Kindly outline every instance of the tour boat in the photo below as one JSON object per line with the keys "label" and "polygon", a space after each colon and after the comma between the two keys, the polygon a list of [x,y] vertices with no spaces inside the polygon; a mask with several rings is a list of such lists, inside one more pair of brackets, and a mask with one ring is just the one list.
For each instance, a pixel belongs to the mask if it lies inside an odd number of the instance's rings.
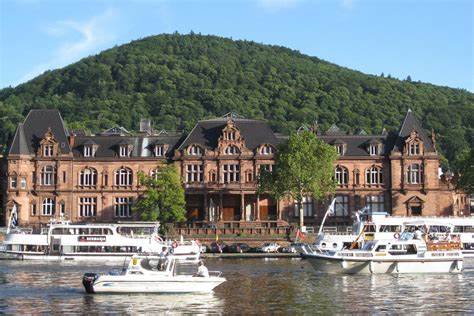
{"label": "tour boat", "polygon": [[127,268],[120,273],[110,273],[106,275],[100,275],[93,273],[85,273],[82,281],[87,293],[199,293],[210,292],[217,286],[227,280],[221,276],[221,272],[213,271],[209,271],[209,276],[203,277],[190,273],[184,269],[180,269],[178,265],[183,265],[182,261],[176,260],[175,256],[162,257],[137,254],[133,256],[129,263]]}
{"label": "tour boat", "polygon": [[344,232],[329,231],[321,227],[316,242],[311,248],[316,251],[322,251],[331,250],[335,251],[347,248],[361,235],[363,241],[372,240],[387,240],[392,239],[404,231],[418,228],[422,230],[426,233],[438,237],[443,237],[448,235],[453,239],[459,240],[461,244],[461,248],[465,257],[474,257],[474,217],[431,217],[413,216],[409,217],[401,216],[391,216],[384,212],[357,212],[355,221],[350,232]]}
{"label": "tour boat", "polygon": [[305,254],[302,254],[311,264],[315,270],[330,273],[362,274],[405,273],[458,273],[462,272],[463,266],[463,255],[459,248],[459,242],[427,242],[415,239],[408,240],[400,239],[369,241],[365,243],[362,249],[345,250],[335,251],[323,251]]}
{"label": "tour boat", "polygon": [[163,241],[157,233],[158,229],[158,223],[129,222],[125,223],[103,224],[96,223],[86,224],[72,224],[68,221],[50,222],[47,227],[36,233],[29,229],[12,229],[6,234],[1,253],[2,258],[28,260],[76,260],[99,261],[114,261],[123,260],[138,252],[151,253],[160,253],[164,246],[178,258],[186,260],[199,260],[201,247],[196,241]]}

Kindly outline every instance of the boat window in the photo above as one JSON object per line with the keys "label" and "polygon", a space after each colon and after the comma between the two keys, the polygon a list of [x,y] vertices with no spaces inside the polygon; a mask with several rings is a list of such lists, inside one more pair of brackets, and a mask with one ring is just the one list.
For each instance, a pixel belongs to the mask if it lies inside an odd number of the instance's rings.
{"label": "boat window", "polygon": [[401,230],[401,226],[399,225],[381,225],[380,228],[379,232],[400,232]]}
{"label": "boat window", "polygon": [[52,235],[69,235],[71,234],[69,229],[65,228],[54,228],[52,231]]}
{"label": "boat window", "polygon": [[385,252],[386,250],[386,245],[379,245],[376,249],[375,251],[378,252]]}
{"label": "boat window", "polygon": [[367,242],[367,244],[366,242],[362,248],[362,250],[366,251],[370,251],[374,248],[375,244],[374,242]]}
{"label": "boat window", "polygon": [[369,224],[365,226],[365,232],[376,232],[375,225],[371,224]]}
{"label": "boat window", "polygon": [[416,254],[417,252],[415,245],[411,244],[407,244],[406,246],[405,244],[406,254]]}

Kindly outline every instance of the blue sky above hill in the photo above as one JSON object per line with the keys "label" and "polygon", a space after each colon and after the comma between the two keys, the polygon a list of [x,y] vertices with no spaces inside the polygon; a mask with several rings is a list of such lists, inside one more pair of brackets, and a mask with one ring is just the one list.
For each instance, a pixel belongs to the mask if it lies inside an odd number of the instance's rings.
{"label": "blue sky above hill", "polygon": [[108,48],[151,35],[174,32],[212,34],[239,39],[253,40],[260,43],[282,45],[337,64],[371,74],[383,74],[403,79],[410,75],[412,79],[474,91],[474,2],[467,0],[386,0],[284,0],[200,1],[132,0],[126,1],[80,0],[6,0],[0,2],[0,87],[13,86],[33,78],[46,70],[62,67]]}

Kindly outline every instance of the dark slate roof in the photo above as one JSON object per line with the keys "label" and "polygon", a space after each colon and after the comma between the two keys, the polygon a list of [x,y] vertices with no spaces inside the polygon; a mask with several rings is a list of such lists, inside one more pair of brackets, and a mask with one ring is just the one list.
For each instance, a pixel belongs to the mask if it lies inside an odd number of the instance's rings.
{"label": "dark slate roof", "polygon": [[9,154],[29,154],[29,151],[24,131],[23,123],[19,123],[10,149]]}
{"label": "dark slate roof", "polygon": [[367,148],[368,144],[373,141],[377,141],[384,144],[382,154],[384,155],[389,152],[390,146],[388,146],[389,141],[388,141],[386,136],[378,135],[321,135],[320,138],[329,144],[336,144],[342,142],[346,144],[346,150],[344,156],[369,156]]}
{"label": "dark slate roof", "polygon": [[132,157],[149,157],[153,156],[153,146],[156,144],[168,144],[169,146],[166,155],[171,156],[182,137],[182,134],[174,133],[173,134],[156,136],[109,136],[81,136],[75,137],[73,151],[74,157],[83,157],[83,146],[93,142],[98,146],[94,157],[115,157],[117,154],[118,146],[124,144],[128,144],[133,146]]}
{"label": "dark slate roof", "polygon": [[394,149],[400,151],[403,147],[404,142],[406,138],[410,136],[410,134],[414,129],[418,133],[419,137],[423,140],[425,151],[434,151],[433,144],[430,138],[426,134],[420,123],[411,110],[409,109],[405,117],[398,134],[398,138],[395,144]]}
{"label": "dark slate roof", "polygon": [[21,143],[25,140],[28,154],[33,154],[37,151],[40,142],[49,128],[50,128],[55,138],[59,143],[59,147],[62,153],[68,154],[70,151],[68,140],[68,134],[61,116],[57,109],[41,109],[39,110],[31,110],[26,117],[22,128],[19,127],[16,134],[10,150],[10,154],[18,154],[25,153],[25,146]]}
{"label": "dark slate roof", "polygon": [[[244,139],[247,148],[254,151],[259,145],[266,143],[276,146],[281,142],[281,139],[277,138],[267,122],[259,120],[234,118],[235,125],[239,130]],[[198,122],[188,136],[179,147],[179,149],[183,149],[192,144],[198,144],[206,148],[214,150],[218,144],[218,138],[222,135],[222,131],[227,123],[227,118],[218,118],[216,119],[204,120]]]}

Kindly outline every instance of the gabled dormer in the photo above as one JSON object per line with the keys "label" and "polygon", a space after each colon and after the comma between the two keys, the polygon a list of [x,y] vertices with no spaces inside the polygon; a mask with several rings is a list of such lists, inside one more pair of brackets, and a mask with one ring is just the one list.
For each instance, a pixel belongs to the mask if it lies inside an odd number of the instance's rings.
{"label": "gabled dormer", "polygon": [[168,144],[157,143],[153,145],[153,155],[156,157],[165,157],[168,150],[169,146]]}
{"label": "gabled dormer", "polygon": [[276,151],[275,147],[270,144],[261,144],[257,149],[257,154],[260,155],[267,156],[272,155],[277,152]]}
{"label": "gabled dormer", "polygon": [[204,152],[203,148],[199,145],[195,144],[190,144],[185,150],[185,154],[191,156],[201,156],[205,153]]}
{"label": "gabled dormer", "polygon": [[335,148],[338,155],[342,156],[346,153],[347,149],[347,144],[343,141],[341,139],[337,139],[335,140],[334,140],[332,144],[333,144],[334,148]]}
{"label": "gabled dormer", "polygon": [[406,139],[404,143],[403,154],[409,156],[416,156],[423,155],[424,151],[424,144],[423,139],[419,136],[417,131],[415,130],[414,129]]}
{"label": "gabled dormer", "polygon": [[236,125],[233,116],[228,116],[225,127],[222,130],[221,135],[218,139],[218,151],[219,155],[239,155],[245,151],[246,151],[244,138],[242,137],[239,129]]}
{"label": "gabled dormer", "polygon": [[383,149],[383,145],[381,141],[377,139],[372,139],[367,142],[366,147],[367,153],[371,156],[377,156],[382,154]]}
{"label": "gabled dormer", "polygon": [[38,150],[37,155],[44,158],[49,158],[54,157],[58,155],[58,143],[53,134],[50,127],[49,126],[43,138],[40,142]]}

